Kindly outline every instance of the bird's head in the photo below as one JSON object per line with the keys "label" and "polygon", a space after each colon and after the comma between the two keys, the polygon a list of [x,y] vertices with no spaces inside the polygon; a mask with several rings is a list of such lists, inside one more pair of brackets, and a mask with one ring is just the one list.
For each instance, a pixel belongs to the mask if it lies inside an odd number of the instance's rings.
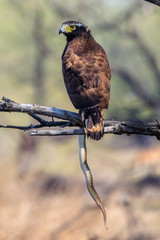
{"label": "bird's head", "polygon": [[90,31],[87,26],[79,22],[73,21],[67,21],[63,23],[62,26],[59,31],[59,34],[63,33],[67,38],[73,38],[80,35],[84,32],[86,33],[90,33]]}

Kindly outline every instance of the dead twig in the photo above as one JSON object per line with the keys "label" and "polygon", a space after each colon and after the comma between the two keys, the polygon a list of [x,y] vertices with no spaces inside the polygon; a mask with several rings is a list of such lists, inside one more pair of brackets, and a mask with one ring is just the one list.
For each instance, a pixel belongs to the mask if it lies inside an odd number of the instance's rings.
{"label": "dead twig", "polygon": [[[53,107],[40,106],[35,104],[29,104],[17,103],[7,98],[3,97],[2,100],[4,101],[0,102],[0,112],[17,112],[21,113],[36,114],[37,114],[50,117],[54,117],[65,120],[68,120],[77,124],[80,126],[83,126],[82,120],[80,115],[76,113],[60,109]],[[39,122],[43,120],[39,118]],[[35,115],[34,116],[35,119]]]}
{"label": "dead twig", "polygon": [[[1,125],[0,124],[0,128],[7,128],[23,130],[25,131],[35,129],[46,127],[58,127],[61,129],[51,130],[34,130],[30,132],[31,136],[51,136],[74,135],[84,135],[85,133],[84,128],[83,130],[83,125],[80,114],[68,111],[50,107],[34,105],[35,104],[27,104],[17,103],[9,99],[3,97],[3,101],[0,104],[0,112],[16,112],[29,114],[33,118],[39,122],[39,124],[31,124],[28,126]],[[134,134],[139,134],[153,136],[157,137],[158,140],[160,140],[160,130],[159,121],[157,120],[153,122],[131,121],[121,121],[105,120],[104,123],[105,128],[104,129],[105,134],[113,134],[120,135],[125,134],[129,135]],[[47,121],[38,115],[48,116],[49,117],[54,117],[62,119],[67,121]],[[70,128],[63,129],[68,126]],[[81,127],[80,129],[77,127]]]}
{"label": "dead twig", "polygon": [[160,0],[144,0],[148,2],[149,2],[158,6],[160,6]]}
{"label": "dead twig", "polygon": [[[158,123],[154,122],[150,122],[132,121],[112,121],[106,120],[105,122],[105,126],[104,130],[105,134],[114,134],[118,135],[127,134],[127,135],[138,134],[152,136],[156,136],[159,141],[160,139],[160,129]],[[48,130],[34,130],[30,132],[30,135],[33,136],[53,136],[72,135],[84,135],[85,133],[84,129],[80,128],[82,129],[68,129]]]}

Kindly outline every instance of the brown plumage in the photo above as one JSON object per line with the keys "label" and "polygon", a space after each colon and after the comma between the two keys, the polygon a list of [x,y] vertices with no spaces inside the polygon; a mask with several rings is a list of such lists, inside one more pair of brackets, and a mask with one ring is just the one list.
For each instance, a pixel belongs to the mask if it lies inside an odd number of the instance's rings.
{"label": "brown plumage", "polygon": [[102,109],[107,109],[109,104],[110,92],[110,83],[111,73],[110,68],[106,54],[104,50],[94,39],[88,27],[81,23],[73,21],[68,21],[63,23],[59,33],[63,33],[67,39],[67,43],[62,56],[62,68],[65,85],[69,96],[74,107],[79,110],[86,125],[87,135],[93,139],[98,140],[104,135],[104,126],[103,113]]}

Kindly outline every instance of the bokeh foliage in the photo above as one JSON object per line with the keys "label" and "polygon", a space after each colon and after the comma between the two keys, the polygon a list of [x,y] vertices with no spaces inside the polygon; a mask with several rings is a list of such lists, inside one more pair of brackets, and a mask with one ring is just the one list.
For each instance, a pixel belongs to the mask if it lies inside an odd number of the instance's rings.
{"label": "bokeh foliage", "polygon": [[[94,177],[95,185],[107,208],[109,231],[105,232],[101,216],[86,191],[84,180],[78,161],[78,145],[77,136],[69,137],[30,137],[28,132],[23,133],[16,130],[0,128],[0,239],[6,240],[65,239],[91,240],[95,239],[126,240],[159,240],[160,230],[159,226],[160,196],[159,191],[160,177],[160,152],[158,142],[155,138],[144,138],[140,135],[136,137],[107,135],[99,142],[87,140],[88,158]],[[159,42],[160,36],[159,26],[160,20],[159,8],[142,0],[21,0],[0,0],[0,97],[4,96],[18,102],[41,104],[69,110],[75,111],[67,95],[63,81],[61,70],[61,56],[66,42],[64,36],[59,36],[58,31],[63,21],[70,20],[81,21],[89,26],[95,38],[106,50],[112,70],[112,82],[111,101],[109,109],[105,112],[106,118],[118,120],[123,119],[132,119],[153,120],[159,118],[160,108],[160,46]],[[27,114],[8,113],[0,113],[0,124],[25,125],[30,124],[32,120]]]}
{"label": "bokeh foliage", "polygon": [[[57,34],[62,22],[70,19],[81,21],[90,27],[95,38],[104,48],[107,52],[112,71],[112,87],[110,108],[107,112],[107,118],[122,119],[151,119],[158,117],[160,101],[159,100],[160,86],[158,77],[160,76],[160,49],[159,44],[160,34],[159,27],[160,17],[158,8],[142,1],[106,1],[102,0],[78,1],[50,0],[25,1],[21,0],[2,0],[0,8],[0,32],[1,36],[0,47],[0,66],[1,70],[0,75],[1,88],[0,89],[0,94],[20,102],[30,102],[58,107],[66,109],[74,110],[67,95],[63,82],[61,70],[61,56],[65,43],[65,38]],[[153,65],[155,60],[156,66]]]}

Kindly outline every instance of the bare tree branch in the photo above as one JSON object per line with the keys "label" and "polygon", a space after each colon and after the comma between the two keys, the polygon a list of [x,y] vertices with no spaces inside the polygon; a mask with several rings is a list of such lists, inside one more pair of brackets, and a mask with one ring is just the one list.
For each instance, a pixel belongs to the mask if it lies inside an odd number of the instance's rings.
{"label": "bare tree branch", "polygon": [[158,6],[160,6],[160,0],[144,0],[148,2],[149,2]]}
{"label": "bare tree branch", "polygon": [[[129,135],[134,134],[139,134],[152,136],[156,136],[159,141],[160,139],[160,127],[159,123],[153,122],[130,121],[111,121],[107,120],[109,121],[105,121],[105,126],[104,130],[105,134],[113,134],[120,135],[125,134]],[[53,136],[72,135],[83,135],[85,134],[85,130],[81,128],[82,129],[69,129],[49,130],[34,130],[30,132],[31,136]]]}
{"label": "bare tree branch", "polygon": [[53,107],[40,106],[35,104],[29,104],[17,103],[11,100],[4,97],[2,98],[3,102],[0,102],[0,112],[14,112],[25,113],[34,114],[38,114],[50,117],[54,117],[65,120],[68,120],[72,122],[76,123],[80,126],[83,126],[82,120],[80,115],[76,113],[60,109]]}
{"label": "bare tree branch", "polygon": [[[79,114],[72,112],[55,108],[48,107],[31,104],[25,104],[17,103],[8,99],[3,97],[3,101],[0,104],[0,112],[19,112],[28,114],[39,122],[41,124],[31,124],[28,126],[1,125],[0,124],[0,128],[9,128],[23,130],[29,130],[38,128],[49,127],[58,127],[62,128],[67,127],[83,127],[83,123]],[[160,124],[158,120],[154,122],[129,121],[109,121],[105,120],[104,123],[105,129],[104,127],[105,134],[118,134],[116,135],[127,134],[129,135],[134,134],[139,134],[152,136],[156,136],[159,141],[160,139]],[[77,129],[70,129],[46,130],[34,130],[29,133],[33,136],[49,136],[70,135],[81,135],[85,134],[85,130],[83,128]],[[69,121],[47,121],[36,115],[37,114],[59,118],[64,119]]]}
{"label": "bare tree branch", "polygon": [[43,124],[31,124],[27,126],[22,126],[6,125],[1,125],[0,123],[0,128],[5,128],[16,129],[25,131],[29,130],[34,129],[45,127],[60,127],[62,128],[67,127],[71,127],[75,126],[72,122],[64,121],[45,121],[44,119],[45,123]]}

